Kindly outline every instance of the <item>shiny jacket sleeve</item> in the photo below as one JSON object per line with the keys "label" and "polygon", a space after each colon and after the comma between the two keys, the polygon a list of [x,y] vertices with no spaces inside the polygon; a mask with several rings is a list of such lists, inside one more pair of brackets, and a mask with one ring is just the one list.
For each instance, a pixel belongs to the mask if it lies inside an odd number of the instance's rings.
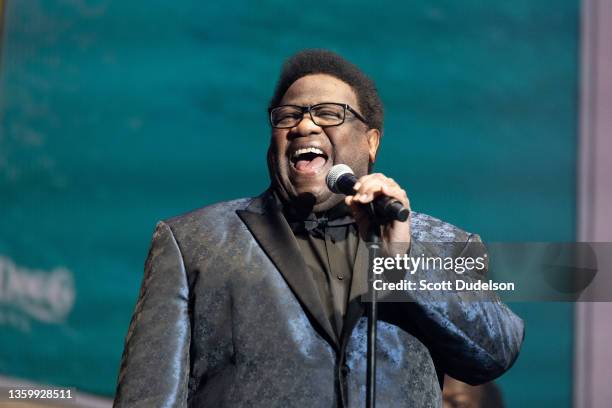
{"label": "shiny jacket sleeve", "polygon": [[189,373],[189,347],[190,341],[189,292],[185,268],[178,245],[168,225],[160,221],[156,228],[145,267],[145,272],[138,299],[126,339],[120,369],[114,407],[185,407],[187,403],[187,393]]}
{"label": "shiny jacket sleeve", "polygon": [[[480,292],[474,297],[474,292],[468,293],[439,292],[419,290],[410,293],[411,299],[395,309],[401,324],[409,325],[430,351],[437,367],[454,378],[473,385],[492,381],[510,368],[518,356],[524,335],[524,322],[501,302],[495,292]],[[418,271],[416,275],[424,277],[430,282],[461,279],[467,282],[472,282],[485,277],[486,267],[480,272],[466,272],[459,276],[453,271],[438,270]],[[486,250],[478,235],[471,234],[466,242],[454,243],[453,257],[477,257],[485,254]],[[439,244],[430,245],[413,240],[409,253],[411,257],[426,256],[446,256],[452,254],[435,251]]]}

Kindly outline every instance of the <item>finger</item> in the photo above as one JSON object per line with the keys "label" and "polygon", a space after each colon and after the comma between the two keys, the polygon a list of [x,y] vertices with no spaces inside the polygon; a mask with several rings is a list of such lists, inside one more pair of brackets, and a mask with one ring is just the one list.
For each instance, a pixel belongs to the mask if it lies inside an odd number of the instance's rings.
{"label": "finger", "polygon": [[381,175],[379,176],[366,179],[362,182],[358,190],[355,195],[360,202],[365,203],[372,201],[373,198],[381,193],[382,193],[383,186],[387,185],[392,186],[396,186],[396,183],[389,179]]}
{"label": "finger", "polygon": [[362,186],[365,182],[370,182],[373,180],[381,179],[385,179],[386,177],[381,173],[372,173],[374,174],[370,174],[360,177],[353,187],[355,191],[358,191]]}
{"label": "finger", "polygon": [[366,204],[374,200],[374,198],[382,194],[383,194],[396,199],[409,208],[409,200],[405,191],[400,186],[395,183],[389,184],[377,184],[369,181],[368,184],[364,184],[360,192],[355,195],[355,201]]}
{"label": "finger", "polygon": [[381,194],[382,194],[382,190],[383,186],[381,185],[374,185],[369,187],[368,188],[368,189],[361,193],[355,195],[357,201],[363,204],[366,204],[370,202],[377,196]]}
{"label": "finger", "polygon": [[369,189],[373,186],[382,185],[399,186],[393,179],[387,177],[380,173],[377,173],[362,177],[356,185],[356,191],[363,192]]}
{"label": "finger", "polygon": [[398,186],[391,186],[385,185],[382,189],[382,193],[390,197],[394,198],[398,200],[408,208],[410,208],[410,203],[405,190]]}
{"label": "finger", "polygon": [[355,185],[356,189],[360,185],[367,181],[382,179],[382,180],[387,179],[387,177],[381,173],[371,173],[373,174],[368,174],[364,176],[360,177]]}

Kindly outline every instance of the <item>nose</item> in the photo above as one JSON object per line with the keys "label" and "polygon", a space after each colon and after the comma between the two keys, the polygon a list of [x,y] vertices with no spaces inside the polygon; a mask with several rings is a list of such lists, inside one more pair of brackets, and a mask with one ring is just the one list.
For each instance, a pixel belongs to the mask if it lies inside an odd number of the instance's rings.
{"label": "nose", "polygon": [[291,129],[291,133],[293,133],[296,137],[300,136],[303,137],[307,137],[313,135],[319,134],[322,130],[322,128],[314,123],[309,113],[305,112],[302,119],[295,127]]}

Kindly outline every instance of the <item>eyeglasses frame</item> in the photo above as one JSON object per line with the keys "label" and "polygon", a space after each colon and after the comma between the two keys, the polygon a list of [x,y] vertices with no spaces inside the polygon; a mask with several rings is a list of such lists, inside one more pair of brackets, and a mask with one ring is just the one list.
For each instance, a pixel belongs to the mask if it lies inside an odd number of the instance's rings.
{"label": "eyeglasses frame", "polygon": [[[270,124],[273,128],[280,129],[287,129],[292,128],[298,125],[303,119],[305,113],[309,113],[310,118],[312,122],[316,125],[320,127],[328,127],[339,126],[346,122],[346,112],[347,110],[353,114],[354,116],[365,124],[369,126],[367,120],[358,112],[349,105],[340,103],[332,102],[323,102],[314,105],[304,106],[290,104],[284,105],[275,106],[268,109],[269,119]],[[312,109],[317,107],[321,105],[331,105],[329,104],[340,106],[344,108],[344,116],[342,122],[332,125],[319,125],[316,123],[312,114]],[[272,111],[276,109],[283,107],[292,107],[297,108],[301,111],[302,117],[296,123],[291,126],[274,126],[272,119]]]}

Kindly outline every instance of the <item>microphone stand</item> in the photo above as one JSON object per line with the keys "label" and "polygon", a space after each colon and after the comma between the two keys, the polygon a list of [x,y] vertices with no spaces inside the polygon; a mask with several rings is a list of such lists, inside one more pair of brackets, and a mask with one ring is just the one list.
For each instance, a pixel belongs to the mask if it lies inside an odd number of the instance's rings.
{"label": "microphone stand", "polygon": [[372,267],[373,259],[381,253],[382,238],[381,240],[381,223],[374,210],[372,204],[370,207],[371,223],[366,237],[366,241],[369,246],[370,262],[368,272],[368,292],[372,291],[370,302],[366,304],[366,310],[368,322],[367,341],[367,359],[366,382],[366,408],[375,408],[376,384],[376,349],[377,327],[377,294],[373,287],[374,276]]}

